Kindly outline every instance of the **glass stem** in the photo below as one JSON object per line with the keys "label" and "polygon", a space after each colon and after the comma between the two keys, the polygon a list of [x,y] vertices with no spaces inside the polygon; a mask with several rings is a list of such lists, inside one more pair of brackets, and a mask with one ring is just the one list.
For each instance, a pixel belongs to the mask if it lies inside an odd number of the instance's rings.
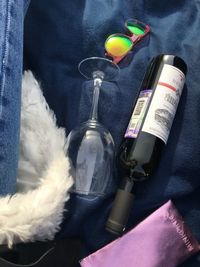
{"label": "glass stem", "polygon": [[90,116],[90,120],[98,120],[98,107],[99,97],[100,89],[103,79],[104,75],[103,72],[99,71],[97,71],[93,73],[94,85],[93,98],[92,102],[92,106]]}

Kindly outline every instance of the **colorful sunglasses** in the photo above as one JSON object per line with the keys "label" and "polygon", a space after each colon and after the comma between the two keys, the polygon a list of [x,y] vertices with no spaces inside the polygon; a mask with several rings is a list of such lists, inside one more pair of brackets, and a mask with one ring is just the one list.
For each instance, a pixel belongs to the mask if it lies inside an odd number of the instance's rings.
{"label": "colorful sunglasses", "polygon": [[131,19],[130,19],[125,22],[125,27],[127,31],[127,35],[125,34],[118,33],[110,35],[106,40],[105,43],[106,56],[110,57],[111,58],[113,62],[118,63],[128,54],[130,50],[132,50],[135,45],[136,44],[145,36],[150,32],[150,27],[147,25],[137,20]]}

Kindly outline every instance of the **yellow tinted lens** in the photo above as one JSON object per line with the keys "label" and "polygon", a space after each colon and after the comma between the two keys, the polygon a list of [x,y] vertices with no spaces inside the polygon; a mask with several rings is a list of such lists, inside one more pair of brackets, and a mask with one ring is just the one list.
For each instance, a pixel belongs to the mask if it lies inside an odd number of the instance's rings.
{"label": "yellow tinted lens", "polygon": [[105,45],[106,51],[110,54],[114,56],[122,56],[126,54],[131,48],[132,46],[132,42],[129,38],[125,36],[116,35],[114,36],[110,36],[110,38],[106,41]]}

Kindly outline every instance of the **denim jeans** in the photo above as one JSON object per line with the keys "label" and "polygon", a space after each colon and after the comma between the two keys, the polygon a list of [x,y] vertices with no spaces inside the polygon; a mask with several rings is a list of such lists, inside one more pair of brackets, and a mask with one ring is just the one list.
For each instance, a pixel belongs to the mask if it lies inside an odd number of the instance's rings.
{"label": "denim jeans", "polygon": [[23,46],[23,27],[24,17],[29,1],[27,0],[0,0],[0,195],[11,194],[15,192],[16,182],[16,175],[19,150],[20,115],[21,82],[22,72]]}

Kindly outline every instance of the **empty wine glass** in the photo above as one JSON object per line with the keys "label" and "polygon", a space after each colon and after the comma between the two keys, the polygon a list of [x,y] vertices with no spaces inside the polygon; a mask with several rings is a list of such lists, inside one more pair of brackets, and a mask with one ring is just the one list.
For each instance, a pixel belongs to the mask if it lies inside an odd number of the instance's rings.
{"label": "empty wine glass", "polygon": [[113,170],[114,150],[114,142],[110,133],[98,120],[98,106],[100,89],[103,80],[112,80],[119,74],[119,67],[114,63],[108,59],[97,57],[90,57],[92,58],[87,58],[81,61],[79,65],[79,70],[82,75],[88,79],[93,79],[94,87],[92,105],[90,115],[88,120],[70,132],[67,139],[66,147],[67,155],[71,159],[72,167],[72,171],[74,178],[74,186],[72,191],[80,194],[100,196],[104,194],[108,185],[110,179],[111,179]]}

